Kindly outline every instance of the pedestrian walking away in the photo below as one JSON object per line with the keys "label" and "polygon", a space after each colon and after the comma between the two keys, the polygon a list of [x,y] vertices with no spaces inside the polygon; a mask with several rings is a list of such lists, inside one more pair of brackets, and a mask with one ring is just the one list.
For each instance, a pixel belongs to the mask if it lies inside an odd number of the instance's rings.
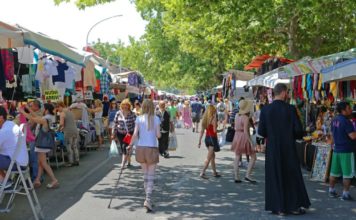
{"label": "pedestrian walking away", "polygon": [[245,176],[245,180],[252,183],[257,183],[257,181],[252,179],[251,176],[252,170],[254,166],[256,159],[256,153],[254,147],[252,146],[252,142],[250,134],[250,128],[249,115],[252,107],[252,103],[243,99],[239,104],[239,113],[235,117],[235,123],[234,121],[235,129],[235,133],[233,141],[231,146],[231,150],[235,153],[234,169],[235,179],[235,183],[241,183],[239,175],[239,165],[242,154],[252,157],[248,164],[248,168]]}
{"label": "pedestrian walking away", "polygon": [[208,153],[207,158],[204,163],[204,166],[200,174],[200,177],[204,179],[208,179],[208,178],[205,173],[210,164],[213,171],[213,176],[216,177],[221,177],[221,175],[217,172],[216,167],[215,156],[216,158],[215,152],[220,150],[219,149],[219,145],[217,137],[217,116],[216,109],[213,105],[209,105],[203,117],[202,126],[202,128],[200,134],[198,146],[200,149],[201,143],[201,141],[205,131],[206,131],[205,138],[205,144],[208,150]]}
{"label": "pedestrian walking away", "polygon": [[170,115],[166,110],[166,106],[164,101],[161,101],[159,104],[159,109],[156,113],[156,114],[160,119],[161,123],[160,124],[160,128],[161,136],[159,139],[159,151],[160,155],[166,158],[169,158],[168,148],[169,142],[169,132],[171,128]]}
{"label": "pedestrian walking away", "polygon": [[160,125],[160,120],[155,114],[155,109],[152,100],[147,99],[143,102],[142,109],[142,115],[136,118],[136,120],[134,133],[131,142],[128,147],[128,150],[131,150],[134,142],[138,139],[136,150],[136,161],[141,164],[142,169],[144,178],[144,188],[146,196],[144,202],[144,206],[147,210],[149,212],[153,211],[152,198],[156,168],[159,161],[158,139],[161,138]]}
{"label": "pedestrian walking away", "polygon": [[197,97],[194,102],[191,105],[191,113],[193,125],[193,132],[199,133],[199,127],[200,119],[202,114],[203,108],[202,104]]}
{"label": "pedestrian walking away", "polygon": [[309,208],[310,202],[305,186],[296,149],[295,139],[302,139],[303,132],[301,123],[297,115],[295,107],[285,102],[288,100],[288,90],[286,84],[277,84],[274,89],[275,99],[272,104],[266,106],[262,109],[260,119],[258,131],[261,136],[267,139],[265,166],[265,210],[272,211],[272,213],[281,215],[290,213],[295,214],[305,214],[304,208]]}
{"label": "pedestrian walking away", "polygon": [[59,130],[62,130],[64,134],[65,145],[69,154],[68,156],[69,162],[67,165],[68,167],[75,166],[79,166],[79,160],[78,139],[78,135],[79,137],[78,131],[74,117],[73,113],[68,110],[66,105],[61,101],[60,100],[57,104],[57,108],[60,113],[60,125]]}

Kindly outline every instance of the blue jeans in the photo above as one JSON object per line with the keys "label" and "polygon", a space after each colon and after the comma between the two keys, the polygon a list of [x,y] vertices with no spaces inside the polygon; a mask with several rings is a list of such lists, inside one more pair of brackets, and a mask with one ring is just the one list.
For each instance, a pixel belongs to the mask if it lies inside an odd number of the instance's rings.
{"label": "blue jeans", "polygon": [[35,151],[35,142],[29,142],[30,149],[29,156],[29,162],[31,174],[31,178],[33,182],[37,176],[38,172],[38,157],[36,152]]}

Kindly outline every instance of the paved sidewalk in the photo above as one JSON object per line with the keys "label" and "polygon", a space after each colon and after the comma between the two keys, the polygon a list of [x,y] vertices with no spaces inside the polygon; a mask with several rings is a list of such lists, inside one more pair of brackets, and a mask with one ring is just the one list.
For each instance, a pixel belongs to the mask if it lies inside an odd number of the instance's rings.
{"label": "paved sidewalk", "polygon": [[[190,130],[178,129],[177,134],[179,146],[177,151],[171,153],[171,159],[160,158],[153,196],[156,212],[148,215],[143,207],[144,195],[142,173],[136,161],[133,168],[125,170],[118,188],[114,189],[114,185],[117,180],[119,171],[119,158],[107,160],[107,152],[91,152],[83,158],[80,168],[65,168],[55,171],[61,182],[61,189],[54,191],[42,189],[38,193],[46,214],[46,219],[90,220],[133,219],[137,220],[146,219],[162,220],[167,219],[313,219],[333,219],[337,218],[350,219],[356,219],[356,202],[348,202],[330,198],[327,194],[328,187],[324,183],[308,181],[308,172],[305,172],[305,181],[312,204],[311,208],[305,216],[296,216],[278,217],[264,211],[264,154],[259,154],[253,177],[258,180],[258,184],[254,185],[246,182],[235,184],[233,180],[233,170],[232,166],[233,154],[229,150],[229,146],[224,146],[221,152],[217,153],[217,163],[218,171],[222,174],[222,178],[214,178],[210,169],[207,173],[209,180],[199,179],[199,173],[208,150],[204,147],[197,149],[198,135]],[[32,219],[26,200],[17,198],[17,205],[12,213],[6,215],[0,214],[0,220],[19,219]],[[107,208],[111,195],[115,195],[111,209]],[[350,193],[356,198],[356,190],[353,186]],[[246,169],[242,169],[241,176],[245,174]],[[340,183],[337,189],[341,189]]]}

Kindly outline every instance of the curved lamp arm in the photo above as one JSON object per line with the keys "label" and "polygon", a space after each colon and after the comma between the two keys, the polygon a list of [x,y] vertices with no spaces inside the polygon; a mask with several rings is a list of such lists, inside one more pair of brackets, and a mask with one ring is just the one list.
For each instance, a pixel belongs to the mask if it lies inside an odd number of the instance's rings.
{"label": "curved lamp arm", "polygon": [[86,37],[86,46],[88,46],[89,35],[93,28],[97,26],[99,24],[105,21],[116,17],[120,17],[124,15],[119,14],[121,15],[115,15],[101,20],[94,24],[89,30]]}

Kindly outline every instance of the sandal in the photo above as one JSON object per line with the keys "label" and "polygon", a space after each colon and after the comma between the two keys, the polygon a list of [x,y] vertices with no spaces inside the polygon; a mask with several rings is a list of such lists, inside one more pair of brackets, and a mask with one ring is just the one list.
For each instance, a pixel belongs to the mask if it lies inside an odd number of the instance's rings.
{"label": "sandal", "polygon": [[234,180],[235,183],[242,183],[242,181],[240,180]]}
{"label": "sandal", "polygon": [[245,180],[253,184],[256,184],[258,182],[255,180],[253,180],[247,177],[245,177]]}
{"label": "sandal", "polygon": [[40,188],[41,186],[41,182],[33,182],[34,189],[35,188]]}
{"label": "sandal", "polygon": [[46,188],[49,189],[55,189],[59,188],[59,183],[57,180],[57,182],[49,184],[47,184]]}
{"label": "sandal", "polygon": [[200,177],[203,179],[210,179],[204,174],[200,174]]}
{"label": "sandal", "polygon": [[218,178],[222,176],[220,174],[216,172],[213,176],[217,178]]}
{"label": "sandal", "polygon": [[304,208],[300,208],[295,211],[291,212],[292,215],[302,215],[306,214],[306,210]]}

